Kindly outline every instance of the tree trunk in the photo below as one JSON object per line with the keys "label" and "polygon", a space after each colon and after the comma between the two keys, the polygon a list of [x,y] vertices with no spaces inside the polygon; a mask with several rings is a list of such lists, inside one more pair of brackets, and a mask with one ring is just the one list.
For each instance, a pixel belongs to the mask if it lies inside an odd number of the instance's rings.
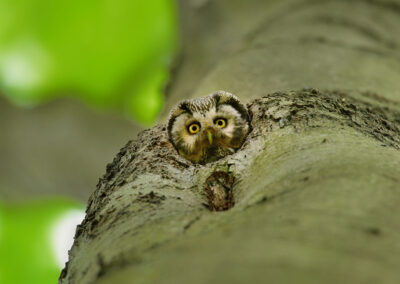
{"label": "tree trunk", "polygon": [[[181,55],[167,90],[168,94],[167,109],[183,98],[203,96],[220,89],[231,92],[249,102],[253,129],[242,148],[236,153],[204,166],[192,164],[179,156],[168,141],[164,125],[160,125],[141,133],[135,141],[130,141],[107,167],[107,171],[89,201],[86,218],[77,230],[69,262],[59,278],[62,283],[399,283],[400,279],[400,51],[400,2],[382,0],[344,1],[241,1],[237,0],[209,1],[192,0],[181,3],[183,44]],[[214,200],[206,194],[206,183],[216,172],[228,173],[235,181],[230,189],[235,205],[227,211],[210,212]]]}

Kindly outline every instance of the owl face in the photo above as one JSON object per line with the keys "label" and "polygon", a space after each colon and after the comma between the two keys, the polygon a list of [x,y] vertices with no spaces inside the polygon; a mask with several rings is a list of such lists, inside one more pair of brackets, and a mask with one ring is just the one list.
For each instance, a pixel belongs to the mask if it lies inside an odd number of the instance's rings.
{"label": "owl face", "polygon": [[203,98],[182,101],[172,110],[170,116],[168,124],[168,132],[170,140],[179,153],[181,155],[192,162],[203,163],[214,161],[232,153],[242,145],[250,129],[250,118],[246,107],[241,103],[237,97],[227,92],[220,91]]}

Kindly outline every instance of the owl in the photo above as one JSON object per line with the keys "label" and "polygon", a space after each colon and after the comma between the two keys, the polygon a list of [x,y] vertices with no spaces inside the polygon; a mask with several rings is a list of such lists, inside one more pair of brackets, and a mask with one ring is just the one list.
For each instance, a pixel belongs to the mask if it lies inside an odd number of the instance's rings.
{"label": "owl", "polygon": [[232,94],[224,91],[219,91],[205,97],[189,100],[182,101],[171,111],[167,127],[169,138],[172,143],[180,155],[193,162],[203,164],[217,160],[227,155],[235,152],[243,143],[250,130],[250,117],[246,106],[242,104],[238,98]]}

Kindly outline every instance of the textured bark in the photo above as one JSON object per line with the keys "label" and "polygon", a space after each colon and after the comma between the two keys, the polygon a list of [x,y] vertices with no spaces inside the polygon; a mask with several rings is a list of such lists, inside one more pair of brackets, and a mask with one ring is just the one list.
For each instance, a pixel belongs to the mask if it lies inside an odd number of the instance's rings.
{"label": "textured bark", "polygon": [[[162,124],[141,133],[135,141],[130,141],[107,167],[107,171],[89,201],[86,218],[77,230],[69,261],[60,278],[61,283],[353,283],[398,283],[400,279],[400,226],[400,60],[400,5],[396,2],[367,0],[359,1],[182,1],[183,45],[181,56],[168,89],[168,106],[174,104],[179,98],[201,96],[222,88],[248,100],[253,129],[242,148],[237,153],[206,165],[195,165],[179,156],[168,141],[165,128]],[[209,180],[216,175],[230,185],[224,186],[230,206],[221,205],[220,195],[216,207],[210,189],[221,181]],[[229,210],[214,213],[208,209],[226,209],[234,204]]]}

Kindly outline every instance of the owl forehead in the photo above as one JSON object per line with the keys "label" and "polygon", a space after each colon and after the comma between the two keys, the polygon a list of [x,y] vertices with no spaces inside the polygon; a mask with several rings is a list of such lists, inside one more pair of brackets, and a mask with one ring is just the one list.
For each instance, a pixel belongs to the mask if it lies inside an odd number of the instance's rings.
{"label": "owl forehead", "polygon": [[223,91],[218,91],[209,95],[210,96],[194,99],[181,101],[175,108],[171,110],[167,127],[170,137],[173,137],[173,133],[179,130],[180,131],[196,120],[205,125],[212,124],[214,119],[220,116],[229,120],[235,124],[241,120],[248,122],[249,120],[249,116],[246,107],[241,103],[237,97],[230,93]]}
{"label": "owl forehead", "polygon": [[215,112],[216,108],[216,102],[214,98],[210,96],[204,98],[194,99],[190,101],[187,102],[187,107],[193,115],[194,114],[199,114],[203,116],[212,111],[213,111]]}
{"label": "owl forehead", "polygon": [[220,116],[227,118],[239,117],[240,113],[232,106],[227,104],[219,104],[214,101],[216,100],[192,100],[191,102],[187,101],[182,104],[180,108],[180,112],[176,115],[175,119],[175,123],[180,124],[184,123],[189,124],[193,122],[193,120],[208,124],[217,117]]}
{"label": "owl forehead", "polygon": [[176,128],[180,128],[185,125],[187,126],[192,123],[195,122],[199,122],[204,126],[211,124],[212,124],[214,119],[218,114],[215,106],[208,109],[206,110],[189,112],[189,111],[183,113],[177,117],[176,116],[175,123]]}
{"label": "owl forehead", "polygon": [[217,113],[217,111],[215,107],[211,107],[211,108],[206,110],[196,111],[192,112],[190,116],[197,120],[201,122],[206,121],[215,117]]}

